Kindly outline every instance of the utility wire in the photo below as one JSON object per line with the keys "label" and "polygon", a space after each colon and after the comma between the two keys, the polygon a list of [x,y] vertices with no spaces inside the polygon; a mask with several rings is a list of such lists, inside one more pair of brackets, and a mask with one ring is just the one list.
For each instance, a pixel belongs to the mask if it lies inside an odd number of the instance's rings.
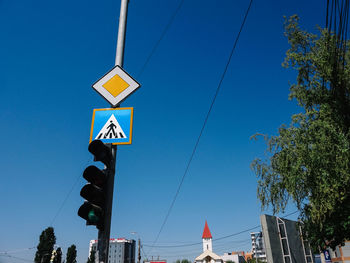
{"label": "utility wire", "polygon": [[[192,243],[180,245],[165,245],[161,246],[147,245],[144,244],[143,246],[147,247],[166,248],[167,248],[186,247],[191,246],[202,244],[202,242],[195,242],[197,243]],[[231,234],[221,237],[212,240],[215,241],[216,241],[239,235],[243,233],[251,231],[255,229],[260,228],[260,225],[256,225],[258,226],[255,226],[245,230]],[[300,211],[297,210],[293,212],[282,216],[284,217],[282,218],[286,218]]]}
{"label": "utility wire", "polygon": [[144,250],[143,247],[143,245],[141,245],[141,250],[143,254],[145,259],[148,259],[147,255]]}
{"label": "utility wire", "polygon": [[[61,205],[57,211],[55,215],[51,221],[50,226],[53,226],[53,224],[56,219],[60,213],[67,201],[70,195],[76,186],[79,181],[81,177],[81,176],[80,172],[77,177],[75,182],[73,184],[70,190],[67,194],[63,200],[62,204]],[[90,158],[88,159],[85,165],[85,166],[90,162]]]}
{"label": "utility wire", "polygon": [[0,251],[0,255],[3,254],[11,254],[25,251],[37,248],[35,247],[29,247],[31,248],[26,248],[13,250],[5,251]]}
{"label": "utility wire", "polygon": [[[179,4],[170,18],[167,24],[163,30],[159,38],[156,43],[153,47],[151,51],[141,69],[137,75],[137,78],[139,78],[148,64],[151,58],[157,49],[160,43],[166,34],[183,4],[184,0],[180,0]],[[80,176],[80,174],[76,181],[73,185],[70,191],[65,198],[62,204],[55,215],[50,224],[52,227],[52,225],[60,213],[66,202],[71,193],[74,189],[79,180]]]}
{"label": "utility wire", "polygon": [[183,4],[184,0],[180,0],[179,4],[174,12],[170,18],[167,24],[163,30],[159,38],[156,43],[153,47],[151,51],[141,69],[137,75],[137,78],[139,78],[142,74],[144,70],[148,64],[151,58],[155,52],[159,45],[161,41],[164,37],[166,33],[170,27],[174,20],[177,14],[181,8]]}
{"label": "utility wire", "polygon": [[26,259],[18,257],[17,257],[10,255],[2,254],[4,255],[0,255],[1,256],[5,256],[11,258],[20,260],[28,262],[32,262],[33,263],[33,260]]}
{"label": "utility wire", "polygon": [[76,180],[72,186],[70,190],[66,196],[58,210],[52,220],[50,224],[50,226],[52,226],[54,222],[60,213],[67,201],[70,195],[79,181],[81,177],[81,175],[79,174],[76,179]]}
{"label": "utility wire", "polygon": [[182,177],[179,185],[177,189],[174,197],[169,208],[165,218],[156,237],[150,250],[153,248],[159,237],[166,223],[174,205],[181,188],[188,171],[191,164],[204,130],[215,102],[218,94],[221,88],[221,86],[231,60],[233,54],[240,36],[241,32],[243,28],[251,6],[253,0],[250,0],[249,6],[248,6],[238,34],[233,45],[232,49],[224,70],[220,80],[208,111],[203,124],[196,142],[190,157],[187,164],[186,168]]}
{"label": "utility wire", "polygon": [[[170,246],[172,245],[166,246],[158,246],[150,245],[152,246],[144,245],[146,247],[166,248],[184,247],[185,247],[197,245],[202,244],[202,242],[198,242],[194,243],[181,245],[176,245]],[[219,238],[213,239],[213,241],[220,240],[231,237],[242,234],[243,233],[248,232],[260,227],[260,225],[253,227],[236,233],[228,235],[228,236],[221,237]]]}

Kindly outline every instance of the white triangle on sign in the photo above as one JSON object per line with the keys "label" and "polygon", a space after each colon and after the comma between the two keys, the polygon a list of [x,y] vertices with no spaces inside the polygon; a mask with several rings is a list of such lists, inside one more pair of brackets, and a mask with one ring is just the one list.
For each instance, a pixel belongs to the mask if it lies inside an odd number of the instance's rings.
{"label": "white triangle on sign", "polygon": [[96,140],[107,139],[122,139],[127,138],[127,137],[118,122],[114,115],[115,114],[112,114],[95,138]]}

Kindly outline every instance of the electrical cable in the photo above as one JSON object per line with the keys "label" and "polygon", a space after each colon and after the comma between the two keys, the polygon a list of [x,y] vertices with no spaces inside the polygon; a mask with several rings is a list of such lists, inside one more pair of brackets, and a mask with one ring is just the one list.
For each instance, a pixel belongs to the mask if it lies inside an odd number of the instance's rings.
{"label": "electrical cable", "polygon": [[[158,47],[161,41],[164,37],[174,20],[177,14],[181,8],[183,4],[184,0],[181,0],[179,4],[170,18],[167,24],[163,30],[159,38],[156,43],[153,47],[145,62],[142,67],[137,76],[138,77],[140,77],[150,60],[153,55]],[[78,181],[79,181],[80,175],[79,176],[69,192],[62,203],[56,214],[53,218],[50,224],[51,227],[57,217],[60,213],[72,191],[73,191]]]}
{"label": "electrical cable", "polygon": [[[182,256],[180,257],[192,256],[197,253],[198,253],[198,250],[192,250],[193,252],[191,253],[187,252],[181,253],[181,251],[179,251],[176,253],[166,253],[166,256],[161,256],[164,258],[172,258],[179,257],[180,254]],[[223,249],[223,248],[219,249],[218,250],[216,245],[215,247],[215,251],[216,249],[217,253],[224,253],[224,252],[236,250],[239,247],[237,246],[241,246],[246,245],[251,243],[251,239],[250,238],[248,242],[248,240],[239,244],[236,245],[227,249]],[[221,251],[223,252],[218,252]]]}
{"label": "electrical cable", "polygon": [[28,262],[33,262],[35,261],[26,259],[18,257],[17,257],[10,255],[2,254],[4,255],[0,255],[1,256],[5,256],[11,258],[20,260]]}
{"label": "electrical cable", "polygon": [[[252,239],[245,239],[243,240],[239,240],[226,242],[217,246],[218,245],[215,246],[218,251],[222,251],[222,253],[229,250],[233,250],[239,246],[242,246],[250,243]],[[167,256],[161,256],[164,257],[170,258],[177,257],[180,253],[182,257],[186,256],[192,256],[193,254],[197,252],[197,250],[177,250],[176,252],[172,250],[171,253],[169,249],[169,252],[160,252],[162,253],[166,253]],[[260,227],[260,224],[259,226],[252,228],[236,233],[225,236],[215,239],[212,240],[214,241],[221,240],[230,237],[234,235],[239,235],[239,234],[247,232],[256,228]],[[288,214],[282,215],[281,216],[281,217],[286,218],[290,216],[299,212],[298,210],[295,211]],[[197,245],[202,245],[202,242],[198,242]],[[170,247],[169,245],[167,248],[174,248],[174,246]],[[159,245],[154,247],[159,248]],[[164,246],[160,248],[165,248],[165,247]],[[190,245],[194,245],[192,244],[187,244]],[[230,244],[233,243],[235,244]],[[228,247],[229,244],[229,249]]]}
{"label": "electrical cable", "polygon": [[81,177],[81,175],[79,174],[70,190],[66,196],[58,210],[52,220],[50,224],[50,226],[53,226],[53,224],[56,219],[60,213],[68,199],[70,195],[76,186],[79,181]]}
{"label": "electrical cable", "polygon": [[185,0],[181,0],[179,4],[173,14],[170,18],[167,24],[163,30],[159,38],[156,43],[153,47],[151,51],[141,69],[137,75],[137,78],[139,78],[148,64],[151,58],[155,52],[159,45],[161,41],[170,27],[174,20],[177,14],[181,8],[182,5],[184,1]]}
{"label": "electrical cable", "polygon": [[[67,194],[58,210],[57,211],[55,215],[51,221],[50,226],[53,226],[53,224],[56,219],[60,213],[67,201],[70,195],[74,189],[81,178],[81,174],[78,174],[78,175],[75,182],[73,184],[70,190]],[[90,162],[90,158],[88,159],[85,165],[85,166]]]}
{"label": "electrical cable", "polygon": [[[248,239],[233,241],[225,242],[225,244],[217,244],[219,243],[215,242],[215,250],[218,251],[228,251],[232,250],[232,248],[244,245],[251,242],[251,238],[248,238]],[[172,249],[167,248],[166,250],[158,251],[157,252],[161,254],[174,255],[182,255],[192,253],[190,254],[197,253],[202,244],[200,244],[200,246],[193,247],[190,249],[184,249],[182,248],[178,249],[170,248]]]}
{"label": "electrical cable", "polygon": [[[142,246],[148,247],[165,248],[185,247],[202,244],[202,242],[195,242],[197,243],[192,243],[180,245],[171,245],[165,246],[167,245],[159,246],[145,245],[145,244]],[[240,234],[251,231],[255,229],[260,227],[260,225],[258,225],[256,226],[251,228],[238,232],[221,237],[212,240],[215,241],[216,241],[239,235]],[[295,211],[285,215],[283,215],[283,218],[286,218],[290,216],[299,212],[298,210]]]}
{"label": "electrical cable", "polygon": [[[202,242],[196,242],[196,243],[180,245],[166,246],[156,246],[152,245],[148,246],[149,245],[143,245],[146,247],[166,248],[184,247],[192,246],[202,244]],[[260,225],[253,227],[239,232],[235,233],[222,237],[214,239],[212,240],[215,241],[220,240],[234,236],[239,235],[243,233],[248,232],[260,227]]]}
{"label": "electrical cable", "polygon": [[143,245],[141,245],[141,250],[143,254],[145,259],[148,259],[147,255],[144,250],[143,247]]}
{"label": "electrical cable", "polygon": [[166,223],[174,205],[185,178],[197,149],[198,145],[203,133],[204,129],[205,128],[218,94],[221,88],[221,86],[231,60],[233,54],[240,36],[242,30],[244,26],[245,22],[250,10],[251,5],[253,0],[250,0],[249,6],[248,6],[238,34],[233,45],[232,49],[224,70],[220,80],[208,111],[201,129],[192,152],[179,185],[177,189],[174,197],[169,208],[164,220],[149,252],[150,252],[158,240],[159,237]]}
{"label": "electrical cable", "polygon": [[34,249],[37,247],[29,247],[31,248],[26,248],[13,250],[5,251],[0,251],[0,254],[11,254],[19,252],[27,251],[28,250]]}

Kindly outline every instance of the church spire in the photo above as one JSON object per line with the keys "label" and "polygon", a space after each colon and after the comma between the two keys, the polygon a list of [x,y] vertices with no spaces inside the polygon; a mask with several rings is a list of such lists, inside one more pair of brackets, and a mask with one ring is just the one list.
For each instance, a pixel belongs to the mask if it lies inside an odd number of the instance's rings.
{"label": "church spire", "polygon": [[212,251],[212,236],[209,229],[207,222],[206,220],[205,223],[203,234],[202,236],[203,246],[203,252],[205,252],[207,250]]}
{"label": "church spire", "polygon": [[202,239],[211,239],[212,237],[211,233],[208,226],[207,221],[205,221],[204,231],[203,232]]}

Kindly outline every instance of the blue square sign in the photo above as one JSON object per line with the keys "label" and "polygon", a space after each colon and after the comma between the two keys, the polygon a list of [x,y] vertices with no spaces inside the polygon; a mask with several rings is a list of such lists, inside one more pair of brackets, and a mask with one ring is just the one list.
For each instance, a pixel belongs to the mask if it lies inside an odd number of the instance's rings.
{"label": "blue square sign", "polygon": [[125,144],[131,144],[132,140],[133,109],[132,106],[128,108],[112,108],[98,109],[94,109],[93,114],[91,127],[90,138],[90,142],[94,140],[100,140],[104,143],[110,143],[114,145]]}

